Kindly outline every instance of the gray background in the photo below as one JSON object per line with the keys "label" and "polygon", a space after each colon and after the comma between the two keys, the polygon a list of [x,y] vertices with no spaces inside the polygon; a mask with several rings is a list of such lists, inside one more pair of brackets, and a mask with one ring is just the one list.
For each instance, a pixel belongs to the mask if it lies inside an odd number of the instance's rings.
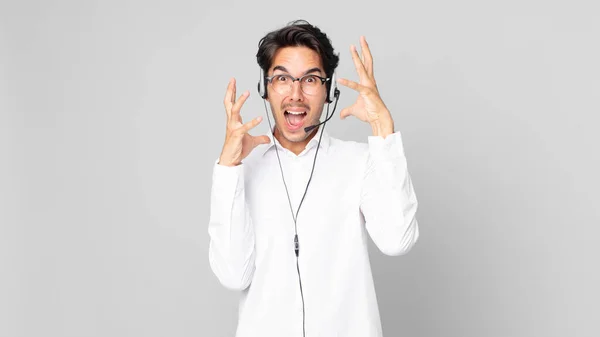
{"label": "gray background", "polygon": [[[598,115],[600,111],[600,11],[593,1],[440,1],[410,2],[358,1],[335,4],[325,1],[214,2],[173,1],[1,1],[0,11],[0,336],[232,336],[236,326],[237,294],[222,287],[210,271],[207,254],[210,174],[224,139],[225,114],[222,102],[229,77],[238,78],[238,92],[252,92],[241,114],[246,120],[265,113],[255,89],[259,71],[254,57],[259,37],[291,20],[303,17],[328,32],[341,59],[338,76],[356,79],[348,48],[364,33],[375,56],[375,72],[382,95],[404,137],[409,166],[419,201],[420,241],[407,256],[390,258],[370,247],[385,336],[599,336],[599,202]],[[336,117],[326,126],[330,133],[342,139],[366,141],[371,128],[355,119],[340,120]],[[357,96],[343,88],[338,112]],[[253,134],[267,133],[266,119]]]}

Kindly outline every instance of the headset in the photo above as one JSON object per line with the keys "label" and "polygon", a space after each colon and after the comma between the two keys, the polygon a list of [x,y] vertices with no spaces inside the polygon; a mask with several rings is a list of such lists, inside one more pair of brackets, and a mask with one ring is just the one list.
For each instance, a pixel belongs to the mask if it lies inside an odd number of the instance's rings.
{"label": "headset", "polygon": [[[299,255],[299,241],[297,231],[297,216],[305,197],[313,175],[317,156],[319,150],[323,132],[321,132],[317,146],[310,176],[303,195],[295,215],[292,207],[286,182],[283,173],[283,169],[276,145],[275,148],[279,164],[281,175],[287,196],[294,224],[295,231],[294,242],[294,249],[296,257],[296,264],[298,275],[303,312],[303,336],[305,336],[305,314],[304,299],[301,279],[298,259]],[[339,100],[340,92],[337,87],[335,70],[333,76],[329,79],[330,85],[326,100],[328,104],[326,118],[323,122],[303,128],[306,133],[330,120],[334,114]],[[270,128],[272,130],[274,139],[274,129],[271,124],[266,102],[267,95],[266,80],[266,76],[261,67],[260,72],[260,77],[257,86],[258,92],[263,100]],[[335,97],[335,103],[331,114],[329,117],[329,104],[332,103]]]}

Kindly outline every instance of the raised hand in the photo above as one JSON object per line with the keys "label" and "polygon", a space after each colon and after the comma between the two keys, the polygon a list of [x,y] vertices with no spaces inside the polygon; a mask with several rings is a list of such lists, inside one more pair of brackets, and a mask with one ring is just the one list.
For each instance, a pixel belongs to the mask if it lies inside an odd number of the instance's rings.
{"label": "raised hand", "polygon": [[352,105],[341,110],[340,116],[343,120],[350,115],[354,116],[362,121],[370,123],[373,129],[374,135],[378,135],[385,136],[393,133],[393,121],[390,113],[380,96],[374,76],[373,65],[373,59],[366,40],[362,35],[360,39],[362,53],[362,57],[359,56],[355,46],[351,45],[350,49],[354,65],[358,74],[360,83],[348,80],[343,78],[338,80],[338,83],[356,91],[360,94],[357,99]]}
{"label": "raised hand", "polygon": [[232,166],[239,165],[255,147],[261,144],[267,144],[271,141],[267,135],[260,136],[252,136],[247,132],[259,124],[263,120],[260,116],[252,120],[245,124],[242,121],[240,113],[241,107],[249,96],[249,92],[245,91],[236,102],[236,84],[233,77],[229,82],[224,100],[225,111],[227,115],[226,132],[226,136],[223,148],[219,160],[219,165]]}

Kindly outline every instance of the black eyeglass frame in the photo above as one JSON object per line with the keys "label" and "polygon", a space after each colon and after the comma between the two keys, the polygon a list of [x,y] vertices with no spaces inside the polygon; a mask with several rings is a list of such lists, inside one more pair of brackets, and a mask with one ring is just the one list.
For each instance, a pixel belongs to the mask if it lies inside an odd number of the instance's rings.
{"label": "black eyeglass frame", "polygon": [[[302,85],[302,80],[307,77],[314,77],[318,78],[321,82],[321,85],[323,85],[327,82],[331,80],[331,78],[325,78],[315,74],[307,74],[303,76],[298,78],[292,76],[288,74],[276,74],[269,77],[265,76],[265,81],[272,85],[272,82],[275,77],[282,76],[289,78],[292,80],[292,86],[294,82],[299,81],[301,84],[301,89],[303,88]],[[290,87],[291,89],[291,84]]]}

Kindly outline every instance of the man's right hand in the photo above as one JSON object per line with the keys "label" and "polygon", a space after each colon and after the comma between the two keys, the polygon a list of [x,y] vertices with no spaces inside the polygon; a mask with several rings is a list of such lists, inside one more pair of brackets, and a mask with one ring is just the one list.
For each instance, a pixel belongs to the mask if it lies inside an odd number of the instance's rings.
{"label": "man's right hand", "polygon": [[271,141],[267,135],[259,136],[248,135],[248,131],[258,125],[262,119],[260,116],[252,120],[245,124],[243,124],[240,114],[241,108],[249,95],[248,91],[244,92],[236,102],[236,85],[235,80],[233,77],[228,84],[224,102],[227,118],[226,136],[224,145],[219,160],[219,165],[230,166],[239,165],[244,158],[257,146],[261,144],[267,144]]}

